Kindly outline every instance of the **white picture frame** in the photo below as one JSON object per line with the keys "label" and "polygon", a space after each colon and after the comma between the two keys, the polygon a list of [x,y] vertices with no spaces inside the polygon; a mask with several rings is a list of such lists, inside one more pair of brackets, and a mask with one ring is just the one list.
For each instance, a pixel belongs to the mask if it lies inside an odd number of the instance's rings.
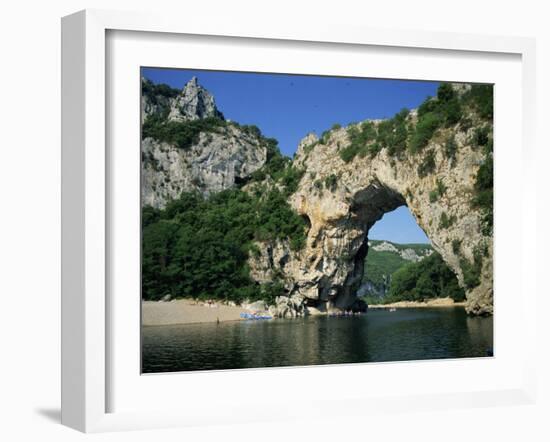
{"label": "white picture frame", "polygon": [[[300,43],[337,45],[343,49],[353,47],[375,47],[379,50],[399,48],[403,51],[419,49],[442,53],[470,53],[482,60],[484,55],[499,54],[514,56],[519,60],[521,72],[520,148],[514,154],[522,163],[523,185],[519,192],[522,207],[517,220],[521,227],[518,251],[521,255],[522,275],[527,273],[526,262],[535,244],[534,211],[536,199],[534,165],[533,117],[535,105],[535,48],[533,40],[524,38],[350,28],[343,26],[321,26],[242,21],[218,22],[197,17],[183,25],[177,17],[157,16],[150,14],[87,10],[63,18],[62,25],[62,362],[62,424],[87,432],[194,425],[207,425],[213,422],[248,422],[312,416],[329,406],[336,413],[349,414],[416,409],[432,409],[497,405],[505,403],[532,403],[536,393],[534,345],[535,322],[524,315],[519,319],[524,345],[513,378],[487,388],[463,389],[459,392],[438,391],[438,386],[424,394],[417,392],[369,395],[361,390],[353,396],[335,390],[324,396],[310,396],[307,411],[301,401],[282,407],[275,397],[272,406],[249,398],[245,400],[232,396],[228,403],[235,406],[225,412],[219,407],[207,416],[200,406],[173,411],[173,407],[156,405],[150,409],[113,411],[109,405],[109,395],[114,387],[110,373],[113,357],[108,330],[114,319],[107,291],[109,285],[108,252],[112,231],[108,227],[112,200],[110,195],[107,121],[110,117],[108,109],[106,71],[109,55],[107,37],[109,32],[155,33],[156,37],[211,36],[283,43],[287,46]],[[537,294],[533,279],[523,277],[517,283],[521,291],[519,307],[524,313]],[[322,368],[325,373],[356,375],[363,365]],[[289,381],[304,374],[298,369],[279,369]],[[220,372],[197,375],[218,387]],[[248,372],[259,380],[273,375],[273,371],[258,370]],[[397,373],[405,368],[394,364],[385,369]],[[170,385],[170,376],[163,376],[163,385]],[[185,399],[191,403],[199,398],[192,394]],[[410,370],[415,364],[429,370],[429,366],[416,363],[408,366]],[[457,363],[452,370],[461,370],[464,366]],[[231,376],[244,376],[241,370]],[[491,366],[483,368],[490,375]]]}

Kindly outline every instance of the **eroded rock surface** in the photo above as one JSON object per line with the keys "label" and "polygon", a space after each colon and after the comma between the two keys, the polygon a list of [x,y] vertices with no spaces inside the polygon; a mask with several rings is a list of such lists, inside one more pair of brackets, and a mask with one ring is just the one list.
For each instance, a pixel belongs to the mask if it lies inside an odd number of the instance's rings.
{"label": "eroded rock surface", "polygon": [[245,133],[237,127],[228,126],[217,133],[201,133],[198,142],[187,149],[181,149],[171,144],[147,138],[142,141],[142,204],[158,208],[164,207],[169,200],[175,199],[184,191],[198,191],[204,194],[214,193],[232,187],[240,180],[244,180],[265,164],[266,156],[266,149],[257,138]]}
{"label": "eroded rock surface", "polygon": [[[316,311],[327,312],[349,309],[356,301],[356,293],[363,275],[364,262],[368,249],[368,231],[385,213],[403,205],[407,205],[418,224],[426,233],[435,249],[456,274],[460,284],[464,287],[463,262],[475,262],[474,254],[481,255],[481,269],[478,286],[467,290],[467,311],[476,314],[489,314],[493,312],[492,268],[492,236],[482,235],[482,216],[471,205],[476,174],[483,159],[483,152],[471,145],[472,129],[461,130],[454,126],[433,138],[421,154],[404,153],[401,158],[390,157],[385,149],[373,156],[356,157],[348,163],[342,160],[338,152],[350,143],[347,128],[335,129],[323,143],[310,135],[301,142],[294,160],[294,166],[306,169],[297,191],[290,198],[291,205],[306,219],[309,226],[306,248],[294,254],[284,243],[264,248],[261,256],[250,261],[253,276],[259,280],[268,280],[276,272],[284,275],[290,299],[303,298],[303,303]],[[424,176],[419,176],[418,169],[430,151],[434,156],[434,168]],[[445,142],[451,134],[457,143],[456,156],[451,160],[445,153]],[[445,191],[434,201],[429,194],[443,184]],[[318,184],[330,182],[330,188]]]}
{"label": "eroded rock surface", "polygon": [[[208,131],[201,132],[195,142],[185,148],[149,137],[144,138],[141,143],[142,165],[141,195],[142,205],[163,208],[167,202],[178,197],[184,191],[197,191],[203,194],[218,192],[245,180],[255,171],[264,165],[266,160],[266,147],[258,136],[230,123],[226,122]],[[217,109],[213,96],[199,84],[194,76],[179,93],[172,92],[172,97],[162,94],[149,93],[142,96],[142,119],[161,118],[165,121],[181,123],[203,119],[212,118],[223,120],[223,114]]]}
{"label": "eroded rock surface", "polygon": [[[342,160],[341,151],[351,144],[349,128],[337,128],[319,139],[311,133],[302,140],[293,161],[293,166],[304,171],[297,189],[289,198],[289,203],[304,219],[308,228],[306,246],[298,251],[292,251],[286,241],[259,245],[259,252],[249,258],[250,274],[257,282],[283,281],[286,292],[269,311],[276,316],[290,316],[364,309],[356,295],[361,284],[368,247],[368,230],[387,212],[405,204],[429,238],[433,247],[456,274],[461,285],[467,288],[467,311],[474,314],[491,314],[493,310],[492,257],[492,236],[483,233],[481,212],[471,207],[476,175],[485,158],[483,152],[472,143],[474,132],[483,123],[470,111],[468,128],[457,124],[438,130],[421,152],[413,153],[404,148],[399,156],[389,155],[386,148],[373,155],[357,155],[349,162]],[[161,208],[184,191],[196,190],[206,194],[223,190],[245,181],[266,163],[267,151],[261,137],[236,125],[227,123],[213,130],[201,132],[193,144],[184,149],[173,144],[150,138],[142,139],[142,204]],[[144,94],[142,101],[142,120],[162,115],[165,120],[178,123],[208,118],[223,119],[214,102],[214,98],[193,79],[181,91]],[[478,262],[478,283],[473,286],[465,282],[465,264],[471,266]],[[452,137],[456,152],[450,157],[445,144]],[[417,115],[413,110],[407,117],[407,125],[416,125]],[[429,154],[434,165],[422,173],[418,171],[426,165]]]}

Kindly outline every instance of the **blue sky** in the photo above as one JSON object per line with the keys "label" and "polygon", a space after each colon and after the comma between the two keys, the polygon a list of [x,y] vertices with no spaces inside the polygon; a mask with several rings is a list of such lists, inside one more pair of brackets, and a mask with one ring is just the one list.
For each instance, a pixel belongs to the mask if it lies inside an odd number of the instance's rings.
{"label": "blue sky", "polygon": [[[391,117],[403,108],[416,108],[426,97],[435,95],[439,82],[393,80],[273,74],[265,74],[176,69],[142,68],[142,75],[155,83],[165,83],[180,90],[191,77],[196,76],[200,84],[213,94],[218,108],[226,118],[242,124],[256,124],[265,136],[278,139],[281,152],[289,156],[293,155],[300,140],[309,132],[321,133],[336,123],[343,125],[366,119]],[[371,230],[369,237],[399,242],[428,242],[423,232],[416,224],[407,208],[403,207],[385,215]]]}
{"label": "blue sky", "polygon": [[393,211],[387,213],[369,230],[368,239],[387,240],[398,243],[431,243],[423,231],[416,223],[407,206],[402,206]]}

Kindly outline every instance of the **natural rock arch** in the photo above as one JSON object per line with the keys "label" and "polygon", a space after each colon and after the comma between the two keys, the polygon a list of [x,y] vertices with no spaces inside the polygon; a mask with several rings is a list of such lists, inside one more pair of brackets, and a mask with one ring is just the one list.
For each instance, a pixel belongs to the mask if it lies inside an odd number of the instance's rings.
{"label": "natural rock arch", "polygon": [[[356,300],[356,290],[362,277],[367,248],[368,231],[385,213],[406,205],[437,251],[457,276],[460,284],[466,288],[467,301],[466,310],[474,314],[491,314],[493,309],[492,266],[492,237],[482,233],[482,214],[471,205],[477,171],[484,158],[483,153],[470,145],[471,135],[466,131],[451,131],[458,148],[452,162],[445,154],[442,138],[431,141],[422,154],[405,153],[399,158],[389,156],[385,148],[373,156],[357,156],[349,163],[342,160],[339,152],[350,143],[348,131],[344,128],[334,130],[322,140],[311,134],[301,142],[294,160],[294,166],[306,171],[290,201],[297,212],[309,220],[306,245],[301,251],[294,253],[284,244],[276,244],[269,248],[269,265],[263,256],[251,262],[252,276],[259,281],[266,281],[273,277],[273,273],[284,274],[289,298],[280,300],[299,314],[307,308],[310,312],[349,308]],[[464,271],[475,267],[478,274],[479,285],[465,286]],[[418,173],[427,154],[433,157],[433,166],[428,173]],[[435,200],[429,196],[437,187],[446,189]]]}
{"label": "natural rock arch", "polygon": [[[289,190],[280,179],[265,173],[252,177],[255,172],[261,172],[269,161],[268,148],[274,150],[273,141],[263,137],[258,129],[226,121],[215,105],[214,98],[194,78],[180,91],[142,79],[142,205],[161,208],[184,191],[197,191],[206,195],[236,186],[277,186],[293,194],[288,198],[291,205],[304,219],[308,238],[304,248],[294,252],[285,240],[263,245],[249,258],[250,276],[259,282],[283,281],[287,293],[277,302],[292,315],[315,309],[347,308],[355,302],[356,285],[363,273],[363,262],[368,251],[368,231],[384,213],[406,204],[419,225],[467,290],[467,311],[477,314],[493,313],[492,262],[492,234],[487,222],[492,226],[492,87],[487,85],[443,84],[434,98],[427,100],[416,110],[400,112],[388,121],[377,120],[344,128],[336,126],[320,138],[310,134],[300,144],[292,163],[292,177],[302,176],[296,189]],[[167,123],[182,125],[195,136],[177,139],[158,128]]]}

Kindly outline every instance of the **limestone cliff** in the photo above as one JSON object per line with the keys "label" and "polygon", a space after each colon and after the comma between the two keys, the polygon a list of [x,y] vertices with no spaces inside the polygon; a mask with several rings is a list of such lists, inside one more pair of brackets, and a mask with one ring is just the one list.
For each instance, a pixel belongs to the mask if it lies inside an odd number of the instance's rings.
{"label": "limestone cliff", "polygon": [[[217,109],[213,96],[201,86],[194,76],[181,91],[154,85],[143,78],[142,111],[142,120],[145,128],[154,123],[156,131],[167,138],[163,140],[161,136],[145,136],[141,142],[142,170],[141,191],[142,205],[163,208],[169,200],[177,198],[183,191],[198,191],[205,194],[221,191],[247,179],[252,173],[264,165],[266,160],[266,148],[264,140],[256,133],[224,119],[223,114]],[[183,148],[168,137],[173,133],[188,134],[189,142]]]}
{"label": "limestone cliff", "polygon": [[[272,313],[282,317],[364,308],[355,296],[363,278],[364,262],[369,249],[368,230],[387,212],[406,205],[437,251],[454,272],[467,292],[467,311],[474,314],[491,314],[493,310],[492,257],[493,249],[492,230],[488,228],[488,214],[472,202],[479,198],[479,177],[481,169],[492,161],[492,120],[467,100],[459,101],[471,91],[468,86],[454,85],[438,98],[427,102],[418,111],[404,112],[390,120],[372,120],[344,127],[335,127],[320,138],[311,133],[300,142],[291,167],[302,172],[297,188],[289,197],[288,202],[307,224],[307,241],[302,249],[293,252],[287,242],[258,243],[257,252],[249,258],[250,276],[258,282],[283,281],[286,294],[279,297]],[[267,163],[267,141],[255,131],[224,120],[211,95],[193,78],[182,91],[160,90],[144,80],[142,115],[146,135],[142,140],[142,204],[160,208],[184,191],[197,190],[205,194],[219,191],[248,181],[252,174]],[[244,188],[249,191],[273,181],[268,177],[261,184],[253,180]],[[174,138],[175,132],[186,137]],[[445,104],[445,112],[437,109]]]}
{"label": "limestone cliff", "polygon": [[368,253],[365,262],[364,274],[361,285],[357,292],[359,297],[369,297],[371,300],[380,301],[387,295],[391,285],[393,274],[402,268],[412,263],[418,263],[433,254],[433,250],[431,245],[422,243],[410,244],[403,244],[395,243],[384,240],[368,240]]}
{"label": "limestone cliff", "polygon": [[[274,272],[282,273],[287,284],[288,298],[279,300],[285,305],[291,300],[294,305],[300,299],[312,312],[348,309],[356,304],[356,293],[363,275],[364,261],[368,251],[368,231],[385,213],[406,204],[419,225],[430,239],[433,247],[456,274],[461,285],[467,288],[467,311],[474,314],[491,314],[493,310],[492,258],[493,244],[492,235],[484,231],[483,213],[472,206],[472,201],[475,196],[476,176],[487,155],[474,141],[480,127],[487,127],[487,131],[492,131],[473,109],[464,108],[468,124],[455,123],[437,130],[419,153],[402,148],[399,155],[390,155],[387,149],[371,149],[374,154],[356,155],[352,160],[344,161],[342,153],[352,142],[350,128],[337,128],[325,134],[321,140],[310,134],[300,142],[293,165],[306,171],[290,201],[295,210],[305,218],[308,224],[307,243],[303,250],[292,254],[284,243],[262,248],[262,256],[251,261],[252,275],[259,280],[265,280],[273,276]],[[413,111],[405,119],[409,128],[417,124],[418,114]],[[378,127],[380,121],[368,123]]]}
{"label": "limestone cliff", "polygon": [[141,100],[142,118],[144,122],[148,116],[165,114],[164,115],[168,121],[182,121],[195,120],[207,118],[218,118],[223,120],[224,116],[217,108],[214,97],[206,89],[199,85],[197,77],[193,77],[181,90],[174,89],[164,85],[156,85],[142,77],[142,96]]}

